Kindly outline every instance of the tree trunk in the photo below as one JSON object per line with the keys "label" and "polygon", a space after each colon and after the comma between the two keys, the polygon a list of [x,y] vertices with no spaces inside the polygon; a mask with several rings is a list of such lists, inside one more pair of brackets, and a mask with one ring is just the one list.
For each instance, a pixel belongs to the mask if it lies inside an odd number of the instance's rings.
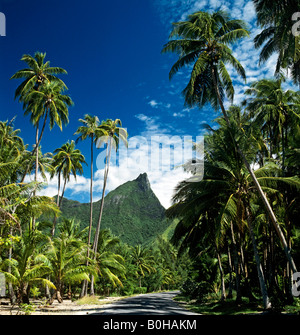
{"label": "tree trunk", "polygon": [[[34,149],[33,150],[31,155],[34,156],[38,150],[38,148],[42,139],[42,138],[44,131],[47,119],[48,113],[49,112],[47,112],[45,117],[41,132],[40,136],[37,140],[37,136],[36,139],[36,144]],[[29,171],[30,165],[30,161],[28,165],[22,178],[21,183],[23,183],[26,176]]]}
{"label": "tree trunk", "polygon": [[[34,181],[37,182],[38,176],[38,170],[39,158],[38,141],[39,129],[39,125],[37,122],[36,129],[36,143],[35,148],[36,152],[35,165],[35,176]],[[35,227],[35,217],[32,218],[32,222],[33,230]],[[33,195],[36,196],[36,188],[34,188]]]}
{"label": "tree trunk", "polygon": [[[58,189],[57,200],[56,204],[58,208],[59,206],[59,199],[60,191],[61,175],[61,171],[59,171],[58,178]],[[51,233],[52,237],[54,236],[56,224],[56,221],[57,219],[55,215],[53,222],[53,225]]]}
{"label": "tree trunk", "polygon": [[[238,152],[242,159],[252,179],[266,210],[269,215],[277,233],[280,239],[284,251],[294,273],[297,272],[296,266],[292,257],[285,238],[283,233],[279,225],[276,217],[269,203],[267,198],[262,189],[258,181],[247,160],[243,153],[239,147],[238,143],[233,139],[235,144]],[[231,129],[230,121],[228,117],[221,98],[218,87],[216,77],[215,70],[212,66],[212,75],[215,89],[219,103],[221,109],[229,129]]]}
{"label": "tree trunk", "polygon": [[60,209],[62,207],[62,203],[63,199],[66,186],[67,181],[66,177],[64,180],[64,184],[62,194],[60,198],[59,207]]}
{"label": "tree trunk", "polygon": [[[87,259],[86,264],[88,267],[89,262],[88,260],[90,252],[91,233],[93,221],[93,153],[94,139],[92,134],[91,141],[91,173],[90,192],[90,219],[88,235],[87,252]],[[88,289],[88,281],[86,280],[84,280],[82,286],[80,297],[87,295]]]}
{"label": "tree trunk", "polygon": [[[12,306],[13,305],[16,303],[16,296],[13,287],[12,283],[9,282],[8,287],[9,295]],[[9,261],[11,261],[12,257],[12,247],[9,248],[8,257]],[[12,274],[11,273],[11,267],[10,262],[8,268],[8,273]],[[10,230],[10,234],[12,237],[13,232],[13,228],[11,225]]]}
{"label": "tree trunk", "polygon": [[236,276],[235,275],[236,283],[236,303],[238,303],[238,304],[242,302],[241,296],[240,279],[240,268],[239,259],[238,255],[236,242],[233,229],[233,225],[231,221],[231,230],[233,246],[233,255],[234,265],[234,269]]}
{"label": "tree trunk", "polygon": [[[93,247],[94,257],[95,260],[96,258],[96,252],[97,254],[99,236],[101,223],[104,205],[105,192],[106,188],[107,180],[109,169],[110,160],[112,144],[112,140],[110,137],[109,144],[107,144],[106,155],[106,161],[104,175],[104,180],[102,194],[99,217],[96,230],[95,235]],[[91,295],[94,289],[92,289],[94,285],[94,276],[92,276],[91,281]],[[107,151],[108,149],[109,147],[109,151]]]}
{"label": "tree trunk", "polygon": [[229,273],[229,279],[228,296],[227,296],[230,300],[232,297],[232,271],[233,273],[232,268],[231,254],[229,244],[228,246],[228,257]]}
{"label": "tree trunk", "polygon": [[258,253],[256,241],[253,230],[252,225],[252,218],[250,212],[250,211],[247,206],[246,208],[247,222],[252,242],[255,259],[257,268],[259,282],[263,300],[263,305],[265,310],[269,309],[271,308],[271,304],[269,299],[266,285],[262,267],[261,265],[260,258]]}
{"label": "tree trunk", "polygon": [[226,299],[226,292],[225,288],[224,273],[222,265],[221,259],[217,246],[215,245],[216,254],[217,254],[218,263],[221,279],[221,301],[227,300]]}

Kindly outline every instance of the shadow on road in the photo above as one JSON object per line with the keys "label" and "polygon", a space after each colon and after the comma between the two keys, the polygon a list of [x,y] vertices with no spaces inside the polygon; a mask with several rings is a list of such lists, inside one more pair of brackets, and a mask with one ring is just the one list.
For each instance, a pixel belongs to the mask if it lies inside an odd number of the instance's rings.
{"label": "shadow on road", "polygon": [[121,300],[113,304],[106,306],[101,312],[95,314],[108,315],[162,315],[196,315],[196,314],[184,309],[177,304],[173,299],[180,291],[171,291],[173,292],[168,292],[149,294],[141,295]]}

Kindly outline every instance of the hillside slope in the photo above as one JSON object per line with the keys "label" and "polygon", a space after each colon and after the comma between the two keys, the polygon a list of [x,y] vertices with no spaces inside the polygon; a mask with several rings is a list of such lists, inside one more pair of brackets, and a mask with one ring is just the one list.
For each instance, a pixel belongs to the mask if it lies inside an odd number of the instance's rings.
{"label": "hillside slope", "polygon": [[[147,244],[154,240],[158,235],[163,233],[169,225],[165,217],[165,209],[160,203],[158,199],[152,190],[146,173],[140,175],[135,180],[126,182],[107,194],[105,198],[101,229],[110,228],[113,233],[121,238],[122,241],[131,245],[139,244]],[[62,208],[62,216],[69,218],[73,218],[80,220],[82,228],[89,225],[89,215],[90,207],[89,203],[81,203],[73,200],[63,199]],[[93,226],[95,229],[97,222],[100,209],[100,201],[93,203]]]}

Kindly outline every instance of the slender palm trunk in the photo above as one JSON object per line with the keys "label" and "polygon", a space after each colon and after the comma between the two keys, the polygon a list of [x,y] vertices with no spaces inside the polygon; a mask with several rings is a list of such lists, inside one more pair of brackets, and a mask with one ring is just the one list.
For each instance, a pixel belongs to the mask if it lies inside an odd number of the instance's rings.
{"label": "slender palm trunk", "polygon": [[[261,199],[270,218],[278,235],[287,258],[289,262],[294,273],[297,272],[296,266],[292,257],[285,238],[283,233],[279,225],[276,217],[269,203],[269,202],[260,185],[246,158],[238,145],[235,141],[236,148],[242,159],[252,179]],[[217,83],[216,75],[214,67],[212,67],[212,76],[214,84],[215,89],[219,103],[221,109],[229,129],[231,129],[230,121],[228,117],[227,113],[224,107],[220,94]]]}
{"label": "slender palm trunk", "polygon": [[246,206],[246,211],[248,227],[250,234],[252,242],[255,259],[257,268],[259,282],[262,295],[263,299],[263,303],[264,309],[270,309],[271,305],[268,294],[265,280],[262,267],[260,260],[259,254],[258,253],[256,241],[252,226],[252,218],[250,212],[250,210]]}
{"label": "slender palm trunk", "polygon": [[94,241],[93,250],[95,253],[98,247],[98,242],[100,230],[101,223],[104,205],[105,192],[107,183],[107,179],[109,170],[110,160],[112,144],[112,140],[110,138],[107,148],[109,148],[108,152],[106,156],[106,163],[104,175],[104,180],[102,194],[100,209],[100,210],[97,227]]}
{"label": "slender palm trunk", "polygon": [[221,260],[220,254],[218,250],[217,246],[215,243],[215,248],[217,256],[219,269],[221,278],[221,301],[227,300],[226,299],[226,292],[225,288],[224,273]]}
{"label": "slender palm trunk", "polygon": [[[104,180],[102,194],[100,209],[100,211],[98,221],[93,245],[94,259],[96,259],[96,255],[98,247],[99,236],[101,223],[104,205],[105,192],[106,188],[108,174],[109,170],[110,160],[112,145],[112,140],[110,137],[108,145],[107,143],[106,156],[106,161],[104,175]],[[94,295],[94,278],[92,275],[91,284],[91,295]]]}
{"label": "slender palm trunk", "polygon": [[60,210],[62,206],[62,203],[65,191],[67,180],[67,178],[64,178],[64,182],[62,194],[60,198],[59,206]]}
{"label": "slender palm trunk", "polygon": [[[12,305],[14,305],[16,301],[16,297],[14,291],[13,286],[11,282],[9,282],[8,285],[8,289],[10,300]],[[10,262],[12,258],[12,254],[13,250],[11,246],[9,249],[8,258]],[[11,263],[9,263],[8,269],[8,273],[12,274],[11,273]],[[11,225],[10,232],[11,237],[13,234],[13,228]]]}
{"label": "slender palm trunk", "polygon": [[[58,208],[59,207],[60,191],[61,174],[61,171],[59,171],[58,178],[58,187],[57,200],[56,204]],[[56,222],[57,219],[55,215],[53,222],[52,230],[51,232],[51,236],[53,237],[55,232]]]}
{"label": "slender palm trunk", "polygon": [[[38,134],[38,130],[37,128],[36,140],[36,144],[34,149],[31,154],[33,157],[38,152],[38,148],[41,142],[45,127],[47,120],[48,114],[47,112],[43,123],[43,124],[41,132],[39,138],[37,139]],[[29,162],[27,166],[26,170],[22,178],[21,183],[24,182],[25,178],[29,171],[31,163]]]}
{"label": "slender palm trunk", "polygon": [[232,269],[232,265],[231,256],[230,247],[228,244],[228,257],[229,273],[229,281],[228,296],[226,296],[230,299],[231,299],[233,295],[232,292],[232,277],[233,279],[232,272],[233,272]]}
{"label": "slender palm trunk", "polygon": [[[62,194],[60,198],[59,197],[60,180],[60,174],[59,172],[58,188],[57,205],[60,209],[62,206],[62,202],[66,186],[67,179],[65,177],[64,180],[64,184]],[[55,233],[56,223],[56,217],[55,217],[53,222],[52,233],[52,237],[53,237]]]}
{"label": "slender palm trunk", "polygon": [[240,285],[240,269],[239,258],[238,254],[236,241],[235,236],[233,229],[233,224],[231,220],[231,233],[232,237],[233,253],[233,258],[234,268],[236,284],[236,303],[238,303],[238,304],[242,302],[241,290]]}
{"label": "slender palm trunk", "polygon": [[[35,174],[34,181],[37,182],[38,177],[38,173],[39,155],[38,145],[39,133],[39,125],[37,122],[36,129],[36,142],[35,149],[36,153],[35,164]],[[35,217],[33,217],[33,230],[35,227]],[[33,195],[34,196],[36,196],[36,188],[34,188]]]}
{"label": "slender palm trunk", "polygon": [[[90,219],[88,235],[87,252],[87,259],[86,264],[88,267],[89,262],[88,260],[90,252],[91,233],[93,221],[93,154],[94,138],[92,134],[91,141],[91,173],[90,192]],[[88,281],[86,280],[84,280],[82,286],[82,288],[80,296],[82,297],[86,295],[87,295],[88,287]]]}

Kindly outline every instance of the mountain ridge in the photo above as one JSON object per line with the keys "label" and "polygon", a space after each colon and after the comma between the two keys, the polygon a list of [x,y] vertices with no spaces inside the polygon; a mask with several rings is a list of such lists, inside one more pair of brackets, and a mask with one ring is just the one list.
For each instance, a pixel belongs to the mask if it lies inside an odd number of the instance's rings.
{"label": "mountain ridge", "polygon": [[[169,224],[165,216],[166,209],[162,206],[159,200],[153,191],[146,172],[142,173],[136,179],[126,182],[107,194],[104,200],[104,207],[101,225],[101,229],[109,228],[115,236],[119,236],[122,241],[130,245],[151,243],[158,235],[163,233],[167,228]],[[64,198],[62,202],[62,217],[73,218],[80,221],[81,228],[88,226],[90,218],[90,203],[81,203],[75,200],[71,200]],[[93,229],[95,229],[98,219],[100,208],[101,200],[93,202]]]}

